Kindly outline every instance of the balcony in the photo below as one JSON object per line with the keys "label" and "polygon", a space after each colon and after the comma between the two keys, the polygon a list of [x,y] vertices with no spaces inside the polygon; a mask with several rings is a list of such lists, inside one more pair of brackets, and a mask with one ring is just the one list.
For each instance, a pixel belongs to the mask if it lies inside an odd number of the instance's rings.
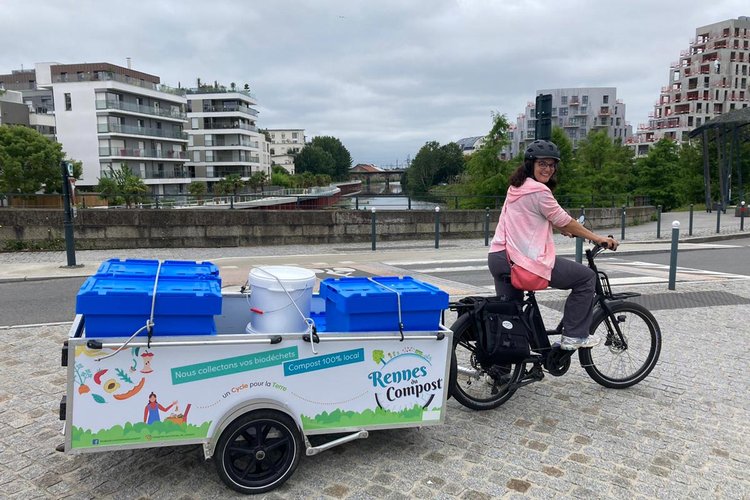
{"label": "balcony", "polygon": [[186,121],[187,117],[186,113],[180,112],[174,112],[168,109],[163,109],[156,107],[138,105],[134,103],[119,102],[112,100],[96,100],[96,110],[119,110],[147,115]]}
{"label": "balcony", "polygon": [[152,159],[156,159],[179,160],[183,161],[188,159],[188,154],[184,151],[178,151],[159,149],[121,148],[99,147],[99,157],[118,157]]}
{"label": "balcony", "polygon": [[143,80],[134,78],[109,71],[97,71],[93,72],[85,72],[74,74],[67,74],[54,76],[53,83],[62,83],[72,81],[115,81],[143,88],[175,95],[180,96],[184,96],[186,91],[180,88],[174,88],[161,84],[157,84]]}
{"label": "balcony", "polygon": [[248,90],[242,90],[237,88],[233,89],[231,87],[228,89],[223,86],[202,86],[198,88],[185,89],[188,95],[195,94],[201,94],[224,93],[238,93],[246,96],[253,100],[257,100],[254,94]]}
{"label": "balcony", "polygon": [[203,112],[208,113],[236,112],[247,114],[258,117],[259,112],[252,108],[246,106],[236,105],[227,105],[219,106],[203,105]]}
{"label": "balcony", "polygon": [[258,131],[257,127],[252,125],[247,124],[240,122],[215,122],[210,122],[204,123],[202,129],[209,130],[225,130],[238,129],[251,131],[256,132]]}
{"label": "balcony", "polygon": [[111,134],[134,135],[152,137],[156,137],[181,140],[187,141],[187,134],[179,130],[171,130],[156,128],[114,124],[97,124],[97,130],[99,134]]}
{"label": "balcony", "polygon": [[174,178],[178,179],[185,178],[190,178],[194,176],[191,173],[191,169],[184,167],[162,168],[146,166],[144,179],[169,179]]}

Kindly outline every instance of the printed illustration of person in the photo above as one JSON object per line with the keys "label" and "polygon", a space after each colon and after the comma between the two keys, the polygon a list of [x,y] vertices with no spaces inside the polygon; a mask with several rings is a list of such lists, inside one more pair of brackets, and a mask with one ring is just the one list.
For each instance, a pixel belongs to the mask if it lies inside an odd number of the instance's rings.
{"label": "printed illustration of person", "polygon": [[152,391],[149,396],[149,401],[145,407],[144,412],[144,423],[150,424],[161,421],[159,411],[165,412],[169,410],[178,403],[174,400],[168,407],[164,407],[158,403],[156,394]]}

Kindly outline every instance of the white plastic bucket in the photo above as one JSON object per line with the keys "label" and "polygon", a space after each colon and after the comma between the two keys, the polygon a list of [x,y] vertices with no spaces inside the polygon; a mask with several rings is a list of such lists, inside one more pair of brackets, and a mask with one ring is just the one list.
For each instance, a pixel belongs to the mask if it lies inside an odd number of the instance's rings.
{"label": "white plastic bucket", "polygon": [[248,279],[251,290],[249,304],[252,315],[251,323],[247,326],[247,333],[301,333],[307,330],[306,318],[310,316],[312,293],[316,278],[313,271],[302,268],[290,266],[264,266],[251,269]]}

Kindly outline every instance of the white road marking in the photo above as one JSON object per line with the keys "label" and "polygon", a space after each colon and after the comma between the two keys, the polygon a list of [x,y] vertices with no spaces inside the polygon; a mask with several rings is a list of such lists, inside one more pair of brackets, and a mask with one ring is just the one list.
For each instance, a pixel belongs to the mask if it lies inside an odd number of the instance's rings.
{"label": "white road marking", "polygon": [[22,328],[35,328],[47,326],[52,326],[71,325],[73,321],[66,321],[64,322],[58,322],[44,323],[34,324],[14,325],[10,325],[0,326],[0,330],[4,330]]}

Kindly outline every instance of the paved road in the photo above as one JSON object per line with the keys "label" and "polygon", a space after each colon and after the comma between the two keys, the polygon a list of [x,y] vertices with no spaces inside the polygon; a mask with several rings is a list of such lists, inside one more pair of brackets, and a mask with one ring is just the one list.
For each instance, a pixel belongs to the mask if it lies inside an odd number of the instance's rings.
{"label": "paved road", "polygon": [[[315,270],[319,279],[344,276],[361,276],[377,274],[396,275],[412,275],[441,286],[458,295],[473,293],[487,294],[493,291],[492,281],[487,269],[484,248],[478,257],[462,257],[459,252],[452,252],[451,258],[444,258],[443,251],[390,251],[386,254],[358,253],[346,253],[324,255],[275,257],[272,263],[301,265]],[[70,321],[75,307],[75,295],[84,277],[38,281],[0,282],[0,296],[5,298],[0,305],[0,326],[37,324]],[[694,244],[690,250],[681,252],[678,261],[678,282],[750,275],[750,238],[703,244]],[[667,283],[668,279],[670,253],[664,248],[652,253],[627,253],[627,242],[619,253],[603,253],[597,260],[602,270],[608,272],[613,286],[655,282]],[[243,282],[250,267],[260,262],[271,262],[267,256],[254,258],[227,258],[217,260],[226,289],[236,289]],[[372,257],[385,258],[383,262],[374,261]]]}
{"label": "paved road", "polygon": [[[446,424],[420,430],[375,431],[367,440],[353,442],[303,460],[294,476],[283,487],[263,498],[457,498],[466,499],[515,498],[709,498],[750,499],[750,441],[747,430],[750,413],[748,357],[750,349],[744,338],[750,292],[750,280],[718,278],[711,280],[681,282],[677,292],[666,292],[664,283],[631,285],[630,289],[677,305],[654,311],[665,337],[660,363],[646,380],[631,389],[616,391],[597,386],[576,363],[567,375],[524,387],[500,409],[481,413],[469,411],[449,400]],[[69,456],[53,451],[62,440],[57,408],[66,384],[65,370],[60,367],[60,347],[68,332],[65,325],[27,328],[0,329],[4,355],[0,368],[0,485],[3,497],[16,498],[113,498],[194,499],[235,497],[219,480],[211,462],[205,462],[198,445]],[[335,249],[309,256],[310,249],[280,248],[272,258],[266,249],[205,249],[203,258],[230,257],[219,262],[232,267],[232,258],[274,263],[287,253],[322,268],[347,267]],[[26,278],[57,270],[65,255],[0,255],[5,276]],[[452,259],[474,251],[477,259],[487,249],[447,241],[441,258]],[[373,254],[361,244],[365,270],[390,269],[384,254]],[[149,252],[156,258],[193,258],[197,255],[170,250]],[[89,273],[102,259],[101,255],[80,253]],[[564,298],[564,292],[545,292],[545,304]],[[227,270],[237,281],[247,274],[247,266]],[[560,313],[553,307],[545,308],[545,319]],[[123,251],[123,257],[144,255]],[[58,280],[39,282],[44,288]],[[406,250],[415,256],[423,250]]]}
{"label": "paved road", "polygon": [[[731,305],[658,310],[665,341],[660,362],[645,382],[625,391],[608,390],[593,383],[575,362],[568,375],[525,387],[500,409],[481,413],[466,410],[450,399],[445,425],[417,430],[375,431],[367,440],[354,442],[302,460],[296,474],[281,488],[263,498],[453,498],[470,499],[515,498],[522,494],[532,498],[718,498],[737,499],[750,498],[750,439],[746,430],[750,415],[748,358],[750,350],[741,338],[748,305]],[[4,496],[11,498],[115,498],[194,499],[235,497],[218,479],[212,463],[203,461],[200,446],[188,446],[70,456],[53,451],[62,440],[56,411],[65,386],[65,371],[60,365],[60,347],[68,330],[64,326],[0,330],[4,353],[0,371],[0,484]],[[684,283],[680,295],[726,293],[750,302],[750,280]],[[664,284],[632,287],[646,294],[662,293]]]}

